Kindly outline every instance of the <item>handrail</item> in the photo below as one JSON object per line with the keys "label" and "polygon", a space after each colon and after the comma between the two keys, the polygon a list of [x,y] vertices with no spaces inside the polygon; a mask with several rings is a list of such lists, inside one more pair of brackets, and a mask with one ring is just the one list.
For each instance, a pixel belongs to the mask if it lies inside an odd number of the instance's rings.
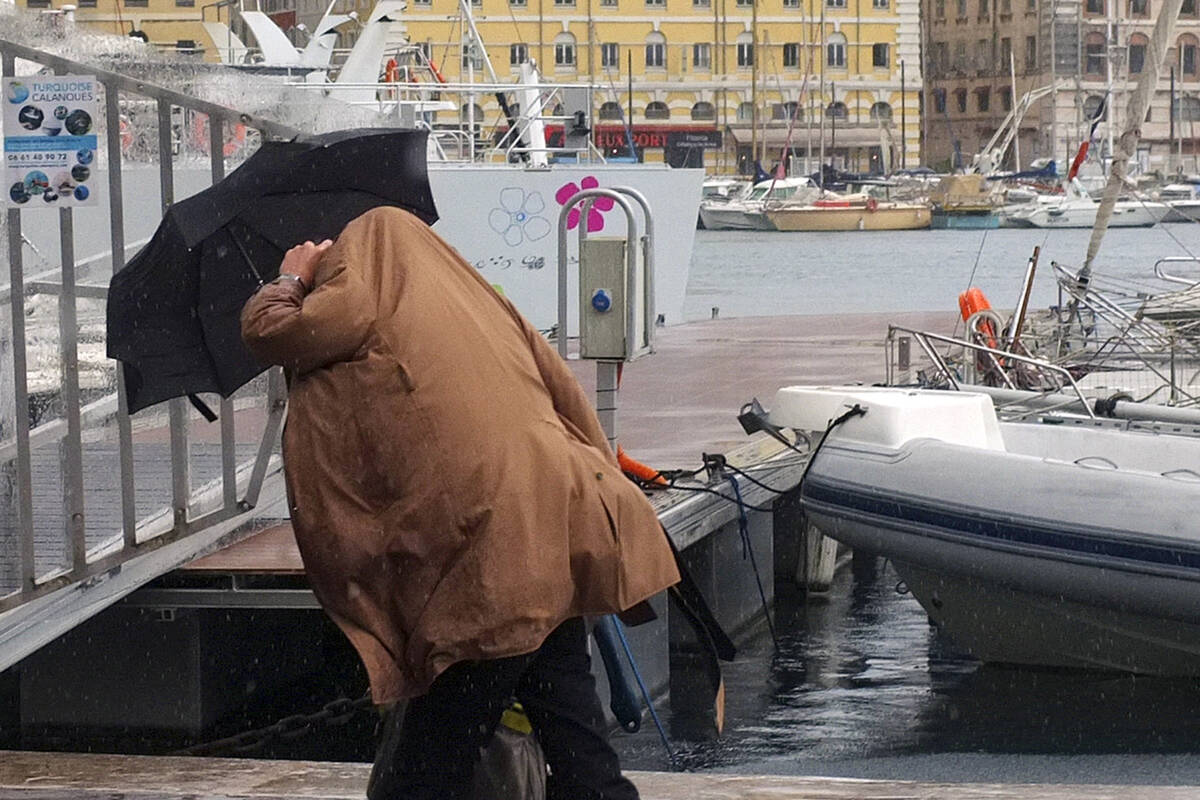
{"label": "handrail", "polygon": [[[998,364],[1000,360],[1011,360],[1027,364],[1039,369],[1057,374],[1064,379],[1064,386],[1069,384],[1088,417],[1097,418],[1079,386],[1069,372],[1064,368],[1030,356],[997,349],[942,335],[889,324],[887,337],[890,342],[898,332],[913,336],[926,354],[956,391],[966,391],[956,378],[943,357],[930,345],[930,341],[959,346],[978,352],[986,354]],[[887,366],[887,383],[893,384],[892,365],[889,358]],[[1009,379],[1004,377],[1010,388],[1015,388]]]}
{"label": "handrail", "polygon": [[1177,276],[1169,275],[1162,269],[1162,265],[1168,263],[1193,263],[1200,264],[1200,257],[1186,256],[1172,256],[1160,258],[1154,263],[1154,271],[1156,276],[1162,279],[1169,281],[1183,284],[1189,286],[1193,286],[1200,282],[1200,279],[1190,279]]}

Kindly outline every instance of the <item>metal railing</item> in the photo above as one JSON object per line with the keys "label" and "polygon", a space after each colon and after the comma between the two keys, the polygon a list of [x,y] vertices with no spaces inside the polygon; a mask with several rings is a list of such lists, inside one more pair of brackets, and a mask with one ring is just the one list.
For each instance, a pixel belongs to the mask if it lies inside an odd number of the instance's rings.
{"label": "metal railing", "polygon": [[[262,138],[293,138],[300,131],[161,86],[0,38],[0,64],[4,76],[15,76],[17,59],[33,62],[58,74],[94,75],[104,91],[105,148],[109,221],[108,250],[86,259],[76,259],[75,210],[58,209],[59,267],[24,275],[23,209],[9,208],[6,219],[10,281],[0,292],[11,316],[9,328],[0,332],[11,353],[12,399],[11,420],[0,419],[0,468],[12,481],[10,515],[16,528],[4,534],[18,552],[14,584],[0,587],[0,670],[30,648],[14,645],[11,640],[29,627],[12,621],[19,608],[69,587],[85,587],[117,575],[123,565],[167,546],[193,539],[195,548],[169,549],[184,561],[249,519],[270,478],[271,501],[279,500],[280,459],[273,454],[286,403],[282,375],[273,370],[253,398],[243,398],[238,409],[264,402],[261,437],[242,444],[247,452],[254,445],[254,457],[239,465],[235,401],[220,400],[219,477],[193,487],[189,459],[189,410],[184,400],[170,401],[166,420],[155,409],[137,415],[137,440],[162,440],[165,427],[170,463],[170,506],[148,513],[138,498],[134,475],[135,425],[128,412],[121,366],[110,362],[116,390],[98,395],[81,391],[77,310],[81,301],[104,300],[108,276],[98,274],[111,257],[112,273],[122,269],[131,250],[145,241],[126,243],[121,108],[130,99],[153,104],[157,111],[157,174],[163,212],[177,197],[171,121],[174,110],[208,116],[208,159],[213,183],[226,173],[226,125],[238,125],[258,131]],[[29,332],[26,325],[28,299],[37,295],[56,296],[59,384],[49,399],[55,418],[37,425],[31,413]],[[101,422],[115,435],[120,513],[118,530],[93,530],[89,526],[88,507],[103,477],[85,469],[85,430],[91,443]],[[50,530],[36,524],[34,499],[42,492],[62,496],[62,529]],[[34,480],[34,454],[39,448],[56,445],[61,486],[47,486]],[[155,559],[158,572],[178,565],[160,557]],[[58,552],[48,565],[45,550]],[[139,581],[158,577],[149,571]],[[6,502],[0,493],[0,512]]]}

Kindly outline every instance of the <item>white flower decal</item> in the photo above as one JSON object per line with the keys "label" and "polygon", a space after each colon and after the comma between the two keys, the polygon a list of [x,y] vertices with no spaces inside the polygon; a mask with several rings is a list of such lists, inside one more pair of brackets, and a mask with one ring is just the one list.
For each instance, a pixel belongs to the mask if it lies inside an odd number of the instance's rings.
{"label": "white flower decal", "polygon": [[507,187],[500,192],[500,207],[491,209],[488,220],[490,227],[503,237],[506,244],[513,247],[520,245],[526,240],[537,241],[549,234],[552,226],[540,213],[545,209],[545,203],[539,191],[527,193],[519,187]]}

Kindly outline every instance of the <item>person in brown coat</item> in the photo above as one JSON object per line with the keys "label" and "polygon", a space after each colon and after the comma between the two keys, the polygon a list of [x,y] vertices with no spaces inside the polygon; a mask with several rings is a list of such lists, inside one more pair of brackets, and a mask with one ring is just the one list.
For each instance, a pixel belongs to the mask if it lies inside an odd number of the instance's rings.
{"label": "person in brown coat", "polygon": [[475,761],[513,695],[525,706],[550,764],[549,798],[624,800],[636,797],[602,731],[603,718],[589,666],[583,616],[624,612],[680,580],[672,554],[649,501],[621,472],[587,397],[561,358],[515,308],[424,223],[402,209],[377,208],[349,223],[335,242],[307,243],[285,254],[280,278],[262,287],[242,309],[242,338],[258,362],[285,366],[289,377],[289,411],[282,442],[292,522],[313,592],[362,656],[377,705],[408,701],[396,756],[394,797],[410,799],[467,797]]}

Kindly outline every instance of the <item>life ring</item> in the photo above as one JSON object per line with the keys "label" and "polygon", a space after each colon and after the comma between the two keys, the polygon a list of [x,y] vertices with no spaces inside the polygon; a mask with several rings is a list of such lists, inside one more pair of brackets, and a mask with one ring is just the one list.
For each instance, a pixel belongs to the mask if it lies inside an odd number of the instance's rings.
{"label": "life ring", "polygon": [[[989,302],[980,288],[976,287],[970,287],[959,295],[958,299],[963,322],[974,323],[976,329],[981,336],[986,346],[992,349],[997,349],[998,345],[997,329],[993,320],[994,315]],[[986,315],[982,312],[991,312]]]}
{"label": "life ring", "polygon": [[868,197],[865,205],[867,211],[872,213],[876,211],[878,207],[878,202],[876,198],[872,197]]}
{"label": "life ring", "polygon": [[396,83],[400,81],[400,72],[398,62],[393,58],[389,58],[386,64],[385,71],[385,81],[389,83]]}

